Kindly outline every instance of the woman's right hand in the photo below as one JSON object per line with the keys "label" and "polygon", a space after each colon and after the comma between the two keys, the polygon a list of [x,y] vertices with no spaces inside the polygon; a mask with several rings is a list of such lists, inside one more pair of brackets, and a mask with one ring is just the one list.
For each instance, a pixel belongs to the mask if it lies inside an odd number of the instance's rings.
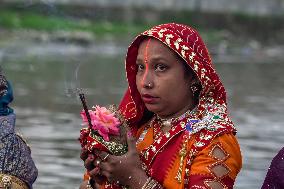
{"label": "woman's right hand", "polygon": [[[101,159],[97,156],[89,152],[88,151],[87,149],[83,148],[82,147],[80,158],[84,161],[84,165],[86,169],[87,170],[90,177],[96,184],[101,184],[105,181],[105,177],[104,177],[99,174],[100,172],[99,168],[96,163],[96,162],[100,160]],[[95,188],[94,185],[93,187]]]}

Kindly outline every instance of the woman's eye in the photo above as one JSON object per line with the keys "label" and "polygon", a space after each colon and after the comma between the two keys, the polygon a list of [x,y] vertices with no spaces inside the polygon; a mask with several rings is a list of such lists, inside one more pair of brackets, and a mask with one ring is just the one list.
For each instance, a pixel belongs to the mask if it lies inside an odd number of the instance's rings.
{"label": "woman's eye", "polygon": [[167,66],[163,64],[158,64],[155,66],[155,70],[159,72],[162,72],[166,70],[167,68]]}
{"label": "woman's eye", "polygon": [[144,70],[144,65],[140,64],[137,64],[137,68],[139,72],[140,71]]}

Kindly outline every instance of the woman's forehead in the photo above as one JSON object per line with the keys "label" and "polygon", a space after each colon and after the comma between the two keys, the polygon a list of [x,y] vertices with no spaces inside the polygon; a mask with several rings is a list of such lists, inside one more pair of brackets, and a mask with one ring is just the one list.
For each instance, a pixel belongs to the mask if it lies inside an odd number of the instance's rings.
{"label": "woman's forehead", "polygon": [[152,37],[147,37],[145,38],[140,42],[139,47],[139,51],[140,49],[142,50],[146,48],[146,46],[157,47],[163,49],[169,49],[169,47],[164,44],[164,43],[157,39]]}
{"label": "woman's forehead", "polygon": [[175,54],[175,52],[163,43],[157,39],[153,38],[146,38],[141,42],[139,46],[138,51],[137,59],[143,59],[145,56],[150,55],[152,55],[150,56],[156,59],[163,58],[164,58],[168,56],[174,56]]}

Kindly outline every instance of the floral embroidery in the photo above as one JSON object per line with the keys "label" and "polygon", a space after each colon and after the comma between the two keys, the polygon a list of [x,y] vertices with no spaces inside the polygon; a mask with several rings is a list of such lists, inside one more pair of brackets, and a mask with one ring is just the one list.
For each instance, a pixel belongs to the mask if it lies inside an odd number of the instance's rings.
{"label": "floral embroidery", "polygon": [[180,38],[178,38],[174,43],[175,46],[177,50],[179,50],[180,44],[181,41],[182,43],[182,39]]}
{"label": "floral embroidery", "polygon": [[193,60],[196,54],[195,52],[192,52],[190,56],[189,54],[189,59],[192,63],[193,61]]}

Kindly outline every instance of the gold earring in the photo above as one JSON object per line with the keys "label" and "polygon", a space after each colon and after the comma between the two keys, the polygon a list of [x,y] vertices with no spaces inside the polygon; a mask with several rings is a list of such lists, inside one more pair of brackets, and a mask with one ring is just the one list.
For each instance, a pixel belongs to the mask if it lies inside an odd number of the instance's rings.
{"label": "gold earring", "polygon": [[195,92],[196,93],[198,89],[197,86],[196,86],[193,84],[190,86],[193,96],[195,96]]}

